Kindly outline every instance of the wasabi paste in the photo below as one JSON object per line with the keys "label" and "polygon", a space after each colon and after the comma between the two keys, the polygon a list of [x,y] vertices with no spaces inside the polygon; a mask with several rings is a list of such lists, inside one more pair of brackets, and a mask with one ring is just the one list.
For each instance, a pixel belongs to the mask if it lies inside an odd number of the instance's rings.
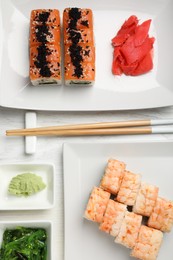
{"label": "wasabi paste", "polygon": [[8,188],[8,192],[12,195],[21,196],[29,196],[38,192],[42,190],[46,187],[46,185],[43,181],[41,177],[36,175],[37,174],[29,173],[22,173],[24,174],[20,174],[15,177],[13,177],[10,183]]}

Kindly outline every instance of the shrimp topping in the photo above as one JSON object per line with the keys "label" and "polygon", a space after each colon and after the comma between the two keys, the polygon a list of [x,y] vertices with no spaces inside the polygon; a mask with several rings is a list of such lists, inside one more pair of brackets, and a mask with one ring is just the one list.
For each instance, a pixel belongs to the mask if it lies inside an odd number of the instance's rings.
{"label": "shrimp topping", "polygon": [[108,162],[105,172],[105,173],[101,181],[100,186],[102,188],[115,195],[117,194],[120,188],[121,183],[124,176],[125,170],[126,165],[124,163],[117,160],[111,159],[109,159]]}
{"label": "shrimp topping", "polygon": [[158,195],[159,188],[153,185],[148,184],[144,183],[141,183],[141,186],[139,190],[135,204],[133,208],[133,212],[140,214],[144,216],[150,216],[155,205]]}
{"label": "shrimp topping", "polygon": [[148,221],[148,226],[158,229],[164,232],[170,232],[171,229],[173,224],[173,202],[165,199],[163,198],[157,198],[156,204],[150,217]]}
{"label": "shrimp topping", "polygon": [[88,202],[87,207],[83,216],[89,220],[100,223],[102,222],[104,213],[105,213],[108,202],[110,197],[110,193],[109,193],[105,191],[100,188],[96,187],[94,187],[91,194]]}
{"label": "shrimp topping", "polygon": [[135,174],[129,171],[125,171],[125,174],[121,184],[120,189],[117,196],[117,201],[118,201],[127,205],[132,206],[134,205],[136,200],[137,194],[139,190],[141,182],[141,175],[137,174]]}
{"label": "shrimp topping", "polygon": [[135,257],[142,260],[156,260],[161,244],[163,236],[163,234],[161,231],[153,229],[146,226],[142,225],[140,229],[139,234],[136,245],[135,246],[131,252],[131,256]]}
{"label": "shrimp topping", "polygon": [[116,236],[118,235],[120,229],[125,213],[127,209],[126,205],[124,205],[120,203],[116,202],[112,200],[109,200],[105,214],[103,218],[103,220],[100,226],[100,230],[101,230],[115,237]]}
{"label": "shrimp topping", "polygon": [[115,240],[116,243],[119,243],[129,248],[133,248],[135,245],[138,235],[139,230],[141,226],[142,218],[143,217],[132,212],[129,212],[127,211],[124,218],[121,226],[120,231],[118,235]]}

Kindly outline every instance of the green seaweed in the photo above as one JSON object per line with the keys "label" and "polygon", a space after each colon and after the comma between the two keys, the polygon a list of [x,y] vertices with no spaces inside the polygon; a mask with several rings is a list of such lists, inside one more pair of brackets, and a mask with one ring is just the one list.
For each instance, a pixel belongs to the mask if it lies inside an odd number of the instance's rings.
{"label": "green seaweed", "polygon": [[46,260],[47,258],[47,235],[45,229],[39,228],[16,227],[15,229],[6,229],[3,234],[3,239],[0,251],[0,259],[3,260]]}

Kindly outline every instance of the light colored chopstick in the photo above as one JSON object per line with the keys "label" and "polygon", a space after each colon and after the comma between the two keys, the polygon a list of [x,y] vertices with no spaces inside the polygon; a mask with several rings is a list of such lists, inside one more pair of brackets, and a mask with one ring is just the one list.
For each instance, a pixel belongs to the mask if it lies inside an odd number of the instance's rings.
{"label": "light colored chopstick", "polygon": [[19,136],[67,136],[85,136],[104,135],[124,135],[143,134],[147,134],[166,133],[173,133],[173,126],[160,127],[158,126],[153,127],[150,126],[146,127],[133,127],[115,128],[95,129],[84,129],[64,130],[53,130],[41,131],[37,130],[34,132],[14,132],[8,135]]}
{"label": "light colored chopstick", "polygon": [[32,132],[36,133],[41,132],[53,131],[70,130],[77,130],[84,129],[82,130],[89,129],[100,129],[113,128],[132,127],[143,126],[162,125],[166,125],[173,124],[173,119],[166,119],[152,120],[146,119],[148,120],[133,120],[129,121],[109,122],[96,123],[84,124],[67,125],[59,126],[39,127],[38,128],[18,129],[7,130],[6,133],[7,136],[18,135],[25,135],[22,133],[27,133]]}

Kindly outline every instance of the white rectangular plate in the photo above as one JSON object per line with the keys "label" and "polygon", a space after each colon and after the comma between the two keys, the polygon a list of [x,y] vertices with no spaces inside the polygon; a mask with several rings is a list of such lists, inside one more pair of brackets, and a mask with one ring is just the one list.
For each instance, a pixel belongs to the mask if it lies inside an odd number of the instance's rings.
{"label": "white rectangular plate", "polygon": [[[0,164],[0,195],[1,201],[0,206],[0,210],[35,210],[48,209],[54,206],[54,178],[55,173],[54,172],[54,166],[51,164]],[[8,192],[8,187],[10,182],[12,178],[23,173],[33,173],[41,177],[43,181],[46,185],[45,189],[35,194],[28,196],[29,197],[10,195]]]}
{"label": "white rectangular plate", "polygon": [[[66,0],[62,1],[46,0],[39,0],[35,1],[31,0],[1,0],[1,12],[2,20],[0,32],[3,37],[1,52],[2,53],[1,70],[0,105],[8,107],[38,110],[81,111],[116,110],[151,108],[173,105],[173,89],[172,85],[173,79],[172,66],[173,54],[172,50],[173,42],[173,17],[172,13],[173,7],[173,0],[130,0],[106,0],[95,1],[91,0]],[[67,7],[77,7],[87,7],[92,9],[94,14],[94,29],[96,48],[96,81],[94,87],[82,87],[48,86],[32,87],[29,78],[29,50],[28,46],[29,30],[29,19],[31,10],[39,8],[56,8],[60,10],[62,16],[63,9]],[[149,73],[136,77],[124,76],[113,76],[111,72],[112,57],[113,49],[111,45],[111,41],[122,24],[130,15],[137,15],[141,22],[147,19],[152,19],[152,25],[150,31],[150,35],[155,37],[156,41],[154,45],[154,69]]]}
{"label": "white rectangular plate", "polygon": [[18,226],[26,227],[31,228],[43,228],[46,230],[48,238],[47,239],[47,259],[52,260],[52,255],[51,253],[53,248],[52,247],[52,222],[48,221],[13,221],[15,222],[8,221],[2,222],[1,220],[0,225],[0,247],[3,239],[3,234],[6,228],[7,229],[14,229]]}
{"label": "white rectangular plate", "polygon": [[[114,238],[100,231],[97,224],[89,221],[83,218],[84,211],[91,191],[93,187],[99,185],[100,180],[103,175],[108,158],[116,158],[123,161],[127,164],[127,168],[135,173],[141,173],[144,181],[156,185],[160,188],[159,193],[160,196],[173,200],[173,190],[172,186],[173,180],[173,165],[172,161],[173,155],[173,143],[164,142],[140,143],[139,142],[133,143],[119,143],[87,144],[64,144],[64,184],[65,218],[65,260],[78,259],[86,260],[90,259],[109,260],[113,260],[117,259],[126,260],[130,259],[130,250],[126,249],[126,248],[114,243]],[[173,249],[172,245],[173,239],[173,231],[168,234],[164,234],[163,243],[157,260],[170,259],[173,254]]]}

